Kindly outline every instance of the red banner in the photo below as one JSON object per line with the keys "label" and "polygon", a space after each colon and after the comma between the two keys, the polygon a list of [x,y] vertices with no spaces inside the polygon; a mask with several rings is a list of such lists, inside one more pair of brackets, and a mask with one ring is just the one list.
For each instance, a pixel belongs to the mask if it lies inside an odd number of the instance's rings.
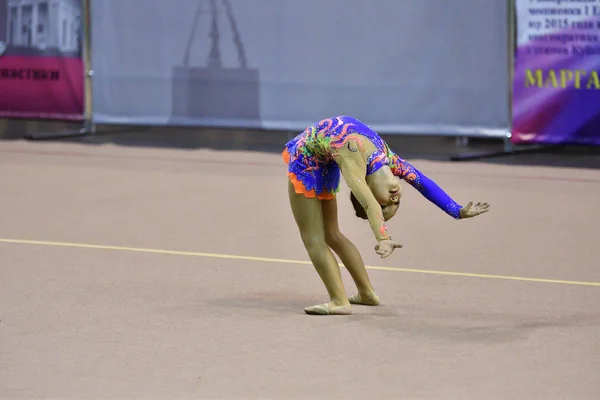
{"label": "red banner", "polygon": [[35,2],[20,0],[0,0],[0,118],[56,119],[61,120],[83,120],[84,110],[84,77],[85,69],[82,57],[82,13],[81,0],[56,0],[52,2]]}

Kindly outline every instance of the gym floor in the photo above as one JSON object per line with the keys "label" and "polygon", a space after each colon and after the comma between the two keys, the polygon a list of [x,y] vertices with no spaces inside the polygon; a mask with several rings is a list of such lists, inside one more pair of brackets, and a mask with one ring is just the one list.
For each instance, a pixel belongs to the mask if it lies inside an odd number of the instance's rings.
{"label": "gym floor", "polygon": [[[456,163],[415,158],[408,159],[460,202],[488,201],[492,211],[472,220],[454,221],[407,185],[399,215],[388,224],[391,234],[405,245],[384,261],[377,256],[368,223],[354,217],[344,183],[338,200],[342,230],[360,248],[382,303],[379,307],[354,306],[352,316],[307,316],[302,308],[328,300],[327,294],[302,245],[288,205],[285,168],[279,153],[124,146],[110,143],[95,146],[77,142],[29,142],[17,140],[0,143],[0,399],[118,399],[339,399],[597,400],[600,396],[600,171],[592,168],[514,165],[487,161]],[[349,296],[356,291],[346,270],[342,268]]]}

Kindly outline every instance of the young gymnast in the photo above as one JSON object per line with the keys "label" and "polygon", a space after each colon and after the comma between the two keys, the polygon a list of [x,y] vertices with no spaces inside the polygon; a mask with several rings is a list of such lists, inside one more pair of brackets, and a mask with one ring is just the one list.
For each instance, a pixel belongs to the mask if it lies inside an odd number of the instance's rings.
{"label": "young gymnast", "polygon": [[[407,182],[429,200],[455,219],[462,219],[477,216],[490,210],[487,203],[469,203],[464,208],[450,198],[441,188],[410,164],[391,151],[387,145],[377,134],[361,121],[349,116],[340,116],[323,120],[309,127],[286,144],[282,155],[288,166],[288,190],[290,205],[304,245],[311,261],[326,287],[330,298],[329,302],[305,308],[306,314],[333,315],[351,315],[351,304],[376,306],[381,302],[371,283],[360,254],[354,244],[339,231],[336,197],[339,188],[341,172],[351,191],[351,200],[357,216],[367,220],[377,241],[375,251],[383,258],[390,256],[395,249],[403,246],[391,239],[385,223],[397,213],[402,193],[400,178]],[[343,283],[339,267],[332,251],[336,253],[356,284],[358,293],[348,299]]]}

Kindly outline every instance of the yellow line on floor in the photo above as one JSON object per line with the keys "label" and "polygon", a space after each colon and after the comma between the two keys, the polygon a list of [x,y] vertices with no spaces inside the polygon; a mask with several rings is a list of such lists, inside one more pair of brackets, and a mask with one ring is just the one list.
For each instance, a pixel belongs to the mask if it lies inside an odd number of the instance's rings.
{"label": "yellow line on floor", "polygon": [[[5,238],[0,238],[0,243],[33,245],[106,250],[172,255],[191,256],[196,257],[265,262],[270,263],[311,265],[311,262],[307,261],[284,259],[261,257],[235,255],[211,253],[180,251],[160,249],[142,248],[119,246],[101,245],[78,243],[43,241],[11,239]],[[447,271],[427,270],[379,266],[367,266],[366,269],[396,272],[414,273],[453,276],[520,281],[543,283],[600,287],[600,282],[575,281],[537,278],[469,273]]]}

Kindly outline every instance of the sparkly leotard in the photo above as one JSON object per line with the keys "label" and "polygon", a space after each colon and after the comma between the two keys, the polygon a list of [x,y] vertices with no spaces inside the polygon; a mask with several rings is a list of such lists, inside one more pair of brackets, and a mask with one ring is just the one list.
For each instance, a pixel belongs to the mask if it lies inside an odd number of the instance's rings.
{"label": "sparkly leotard", "polygon": [[[458,219],[461,206],[452,199],[434,182],[392,151],[379,135],[358,119],[347,116],[339,116],[323,120],[309,127],[286,144],[282,155],[288,166],[288,176],[294,187],[296,192],[308,197],[314,197],[324,200],[333,199],[339,190],[340,178],[340,165],[344,165],[344,159],[352,159],[353,165],[364,165],[363,170],[348,168],[352,175],[359,174],[363,176],[344,176],[347,182],[362,182],[361,188],[365,188],[364,178],[374,173],[385,165],[389,166],[393,174],[406,181],[426,198],[452,217]],[[385,226],[380,213],[371,208],[371,213],[366,210],[378,241],[387,237]],[[370,155],[351,148],[349,142],[361,143],[364,138],[368,140],[370,147],[374,147]],[[368,194],[362,193],[354,193],[364,206],[370,201]],[[351,151],[340,151],[347,148]]]}

